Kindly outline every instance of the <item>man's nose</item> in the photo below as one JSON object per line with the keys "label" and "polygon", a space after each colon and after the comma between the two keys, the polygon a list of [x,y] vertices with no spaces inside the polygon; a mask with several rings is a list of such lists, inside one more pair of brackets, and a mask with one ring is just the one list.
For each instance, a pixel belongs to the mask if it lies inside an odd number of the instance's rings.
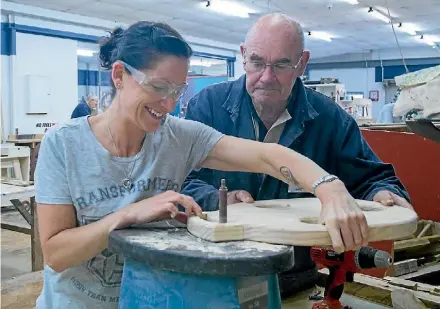
{"label": "man's nose", "polygon": [[276,78],[274,73],[273,72],[272,68],[270,65],[266,65],[266,66],[260,78],[260,82],[261,81],[266,83],[274,81],[275,79]]}

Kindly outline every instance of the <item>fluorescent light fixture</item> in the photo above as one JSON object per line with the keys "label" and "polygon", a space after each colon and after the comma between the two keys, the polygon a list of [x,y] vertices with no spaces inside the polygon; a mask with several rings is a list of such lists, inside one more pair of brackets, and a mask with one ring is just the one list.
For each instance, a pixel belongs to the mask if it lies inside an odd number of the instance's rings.
{"label": "fluorescent light fixture", "polygon": [[436,44],[434,42],[427,39],[423,39],[423,42],[431,46],[435,46]]}
{"label": "fluorescent light fixture", "polygon": [[419,36],[421,37],[416,37],[419,39],[424,43],[430,45],[430,46],[434,46],[436,45],[428,36],[428,38],[423,35]]}
{"label": "fluorescent light fixture", "polygon": [[369,11],[368,12],[370,15],[387,23],[390,23],[390,21],[389,17],[383,14],[378,11],[375,10],[370,7]]}
{"label": "fluorescent light fixture", "polygon": [[253,10],[244,5],[232,0],[211,0],[209,1],[202,2],[203,7],[213,10],[218,13],[244,18],[248,18],[250,13],[257,13]]}
{"label": "fluorescent light fixture", "polygon": [[420,30],[420,28],[410,23],[397,23],[399,24],[394,24],[394,28],[400,31],[406,32],[407,33],[411,35],[416,35],[418,30],[419,32]]}
{"label": "fluorescent light fixture", "polygon": [[358,0],[341,0],[344,1],[353,5],[355,5],[359,3]]}
{"label": "fluorescent light fixture", "polygon": [[424,35],[424,38],[430,41],[435,42],[440,42],[440,36],[434,35]]}
{"label": "fluorescent light fixture", "polygon": [[96,53],[96,52],[92,50],[82,49],[77,49],[77,54],[78,56],[93,57],[94,53]]}
{"label": "fluorescent light fixture", "polygon": [[308,35],[314,38],[324,40],[330,42],[332,41],[332,36],[329,34],[325,32],[317,31],[309,31]]}

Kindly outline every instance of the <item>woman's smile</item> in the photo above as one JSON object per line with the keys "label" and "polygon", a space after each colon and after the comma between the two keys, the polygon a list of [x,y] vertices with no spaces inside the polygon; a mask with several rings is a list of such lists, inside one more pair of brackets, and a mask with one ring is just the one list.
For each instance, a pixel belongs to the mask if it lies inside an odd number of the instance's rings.
{"label": "woman's smile", "polygon": [[156,111],[150,107],[149,106],[145,106],[145,108],[152,117],[158,120],[162,119],[165,115],[165,113],[161,113],[157,111]]}

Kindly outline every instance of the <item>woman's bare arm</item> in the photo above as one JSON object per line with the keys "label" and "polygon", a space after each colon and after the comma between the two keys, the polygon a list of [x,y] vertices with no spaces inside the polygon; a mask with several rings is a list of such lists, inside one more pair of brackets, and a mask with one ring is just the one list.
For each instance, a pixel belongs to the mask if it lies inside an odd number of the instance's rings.
{"label": "woman's bare arm", "polygon": [[284,182],[291,184],[297,184],[304,189],[310,192],[312,191],[312,184],[319,178],[328,174],[328,173],[311,160],[304,156],[290,149],[274,143],[262,143],[244,139],[228,136],[224,136],[216,145],[202,164],[203,167],[220,170],[254,172],[267,174],[279,179]]}
{"label": "woman's bare arm", "polygon": [[45,262],[49,266],[55,271],[59,272],[82,263],[97,255],[108,246],[108,234],[120,223],[123,218],[122,213],[115,213],[93,223],[79,227],[77,228],[75,212],[73,205],[59,205],[39,204],[37,207],[39,226],[40,239]]}
{"label": "woman's bare arm", "polygon": [[[216,145],[202,164],[203,167],[220,170],[262,173],[275,177],[286,183],[299,186],[309,192],[313,192],[312,187],[315,182],[328,173],[308,158],[286,147],[276,144],[262,143],[224,135]],[[320,200],[322,205],[320,221],[326,224],[333,242],[333,246],[336,251],[352,250],[368,243],[368,228],[365,216],[362,212],[354,199],[339,179],[329,183],[324,183],[315,188],[315,194]]]}
{"label": "woman's bare arm", "polygon": [[[192,198],[173,191],[168,191],[153,197],[131,204],[92,223],[78,227],[76,223],[76,215],[73,205],[59,205],[41,204],[37,205],[40,237],[45,263],[53,269],[58,272],[85,262],[95,256],[108,247],[108,236],[111,231],[129,226],[133,224],[139,224],[172,217],[180,220],[194,213],[202,217],[202,211]],[[177,204],[184,206],[186,214],[178,211]]]}

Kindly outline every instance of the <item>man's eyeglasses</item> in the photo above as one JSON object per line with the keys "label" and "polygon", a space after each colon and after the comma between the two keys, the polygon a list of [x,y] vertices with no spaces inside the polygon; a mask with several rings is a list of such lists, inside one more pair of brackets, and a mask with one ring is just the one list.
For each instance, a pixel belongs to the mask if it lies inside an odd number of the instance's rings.
{"label": "man's eyeglasses", "polygon": [[133,77],[139,84],[144,89],[153,91],[156,95],[162,99],[172,96],[175,101],[179,100],[183,96],[187,89],[188,84],[178,85],[169,81],[163,80],[154,80],[148,79],[147,75],[126,63],[122,61],[118,61],[129,71]]}
{"label": "man's eyeglasses", "polygon": [[275,75],[280,74],[286,73],[290,71],[294,70],[299,66],[302,59],[303,53],[301,53],[301,56],[296,65],[291,65],[293,64],[289,62],[273,63],[266,63],[262,61],[253,60],[245,61],[243,62],[244,66],[244,70],[251,73],[260,72],[258,73],[264,72],[267,66],[271,67],[272,71]]}

